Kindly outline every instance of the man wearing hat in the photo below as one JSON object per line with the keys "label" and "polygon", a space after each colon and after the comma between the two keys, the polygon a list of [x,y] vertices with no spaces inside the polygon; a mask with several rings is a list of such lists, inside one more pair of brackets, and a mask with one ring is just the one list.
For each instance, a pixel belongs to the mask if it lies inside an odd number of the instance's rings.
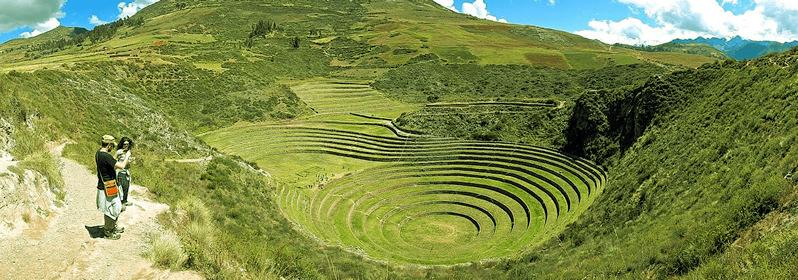
{"label": "man wearing hat", "polygon": [[128,165],[129,154],[121,161],[117,162],[111,154],[116,145],[114,136],[104,135],[101,140],[101,149],[96,152],[95,158],[98,174],[97,197],[97,207],[104,215],[104,229],[106,238],[115,240],[121,238],[120,233],[124,233],[124,228],[121,227],[117,228],[116,224],[120,214],[123,210],[123,207],[116,183],[116,169],[123,169]]}

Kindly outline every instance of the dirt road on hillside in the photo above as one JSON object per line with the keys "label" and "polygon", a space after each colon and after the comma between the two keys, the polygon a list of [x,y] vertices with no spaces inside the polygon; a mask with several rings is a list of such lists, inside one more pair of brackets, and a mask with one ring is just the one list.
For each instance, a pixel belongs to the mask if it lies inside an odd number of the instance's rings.
{"label": "dirt road on hillside", "polygon": [[[108,240],[101,237],[103,219],[102,215],[96,208],[95,199],[97,178],[86,168],[71,160],[61,158],[61,173],[64,179],[66,196],[64,205],[46,221],[30,225],[21,236],[9,239],[0,239],[0,279],[203,279],[195,272],[172,272],[154,268],[150,262],[141,256],[146,249],[146,239],[148,235],[163,230],[154,217],[167,210],[169,206],[148,200],[147,188],[135,185],[131,186],[131,202],[135,203],[120,216],[119,224],[127,229],[120,240]],[[60,155],[63,145],[53,153]]]}

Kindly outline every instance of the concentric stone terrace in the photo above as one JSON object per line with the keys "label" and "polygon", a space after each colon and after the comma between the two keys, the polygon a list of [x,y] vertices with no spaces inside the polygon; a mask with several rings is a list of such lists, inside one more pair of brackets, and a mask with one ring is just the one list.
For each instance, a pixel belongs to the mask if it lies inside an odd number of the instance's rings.
{"label": "concentric stone terrace", "polygon": [[512,256],[527,250],[558,233],[584,210],[601,190],[605,179],[603,170],[589,162],[564,155],[548,149],[525,145],[495,142],[484,142],[422,136],[397,129],[390,121],[354,115],[329,115],[324,117],[279,124],[238,125],[206,135],[205,140],[223,151],[240,155],[257,163],[276,177],[280,185],[276,199],[284,214],[304,231],[327,244],[340,246],[376,259],[401,264],[446,265]]}

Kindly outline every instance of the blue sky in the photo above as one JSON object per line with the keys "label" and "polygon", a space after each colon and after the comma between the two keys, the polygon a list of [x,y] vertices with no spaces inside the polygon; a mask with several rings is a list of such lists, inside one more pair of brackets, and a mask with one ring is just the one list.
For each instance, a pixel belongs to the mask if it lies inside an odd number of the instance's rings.
{"label": "blue sky", "polygon": [[729,38],[737,36],[753,40],[792,41],[798,40],[798,0],[594,0],[590,1],[576,0],[433,0],[441,5],[459,12],[491,20],[540,26],[563,30],[608,43],[620,43],[638,45],[652,45],[664,43],[677,38],[714,37]]}
{"label": "blue sky", "polygon": [[[0,42],[22,37],[34,36],[59,26],[82,27],[90,29],[99,24],[113,21],[120,18],[133,15],[139,10],[159,0],[0,0]],[[92,22],[92,16],[97,17]]]}
{"label": "blue sky", "polygon": [[[433,0],[455,11],[487,19],[512,23],[534,25],[562,30],[610,43],[621,43],[639,45],[650,45],[664,43],[676,38],[715,37],[729,38],[737,35],[754,40],[792,41],[798,38],[798,0]],[[68,26],[78,26],[91,29],[94,25],[131,15],[157,0],[0,0],[0,42],[22,37],[36,35],[61,25]]]}

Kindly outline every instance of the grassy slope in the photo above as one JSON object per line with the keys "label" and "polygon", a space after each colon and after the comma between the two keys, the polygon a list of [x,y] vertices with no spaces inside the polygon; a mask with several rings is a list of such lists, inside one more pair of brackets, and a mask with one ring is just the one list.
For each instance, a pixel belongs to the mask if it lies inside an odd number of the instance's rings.
{"label": "grassy slope", "polygon": [[[217,1],[177,1],[188,5],[181,9],[174,8],[176,1],[167,1],[149,8],[135,17],[147,18],[143,27],[121,27],[111,40],[94,44],[88,43],[31,60],[19,60],[28,50],[16,46],[34,45],[64,36],[65,28],[57,29],[37,38],[12,41],[1,48],[6,52],[1,59],[4,70],[29,70],[60,67],[65,63],[130,60],[139,62],[166,63],[182,58],[198,65],[215,65],[213,69],[221,70],[221,64],[272,58],[281,55],[270,53],[276,49],[260,45],[251,52],[241,52],[240,48],[250,26],[259,19],[266,19],[281,23],[284,36],[299,36],[316,50],[328,50],[336,47],[333,39],[348,40],[348,54],[336,56],[340,65],[360,65],[383,66],[398,65],[425,54],[433,54],[447,61],[456,63],[475,62],[482,64],[526,64],[568,69],[598,68],[611,65],[649,62],[661,64],[695,66],[715,60],[704,56],[670,52],[645,52],[610,46],[568,33],[536,27],[504,24],[471,18],[451,12],[429,1],[389,2],[374,1],[362,7],[355,2],[339,2],[330,9],[299,1],[295,4],[283,4],[278,1],[243,1],[234,3]],[[281,41],[272,38],[265,41],[275,43]],[[357,47],[369,49],[359,54]],[[306,14],[310,16],[297,18],[295,14]],[[311,29],[320,33],[309,36]],[[322,59],[317,53],[309,56]]]}
{"label": "grassy slope", "polygon": [[26,52],[31,49],[48,42],[54,41],[70,37],[74,33],[83,31],[83,29],[82,29],[61,26],[32,38],[18,39],[11,40],[0,45],[0,55],[1,53],[0,62],[7,63],[15,62],[23,60],[28,60],[29,58],[25,56]]}
{"label": "grassy slope", "polygon": [[693,67],[714,60],[703,56],[683,53],[658,53],[640,52],[624,48],[613,47],[575,35],[559,31],[531,26],[508,25],[484,20],[474,20],[452,12],[429,1],[411,1],[398,5],[394,2],[376,2],[369,4],[368,25],[373,26],[369,31],[358,35],[368,39],[370,43],[418,50],[418,52],[398,57],[385,55],[381,56],[389,61],[405,62],[413,57],[427,53],[432,53],[447,61],[459,63],[473,61],[483,64],[527,64],[566,69],[575,68],[579,69],[645,62],[693,66]]}
{"label": "grassy slope", "polygon": [[594,70],[565,70],[546,68],[536,68],[517,65],[445,65],[434,63],[421,63],[395,68],[385,74],[371,85],[385,92],[394,98],[416,103],[464,101],[540,101],[558,104],[552,108],[528,108],[522,111],[512,106],[494,106],[486,108],[464,108],[444,111],[439,108],[430,108],[406,114],[397,120],[398,124],[406,128],[430,133],[437,136],[487,140],[499,140],[528,143],[555,148],[561,147],[565,140],[563,131],[570,117],[574,101],[586,91],[639,85],[645,82],[650,76],[667,73],[668,69],[651,64],[620,65]]}
{"label": "grassy slope", "polygon": [[721,60],[729,59],[729,56],[725,53],[709,45],[700,43],[666,43],[662,45],[638,47],[633,46],[619,45],[625,47],[643,51],[656,52],[664,52],[693,54],[698,55],[715,58]]}
{"label": "grassy slope", "polygon": [[[767,57],[750,63],[734,63],[712,66],[677,74],[691,78],[665,79],[678,90],[663,93],[683,101],[671,106],[670,110],[657,114],[651,127],[621,156],[611,161],[610,182],[607,190],[581,221],[563,234],[564,245],[541,258],[546,262],[563,262],[562,266],[546,271],[573,278],[588,275],[621,276],[632,278],[681,275],[702,267],[688,276],[715,278],[732,278],[743,275],[765,278],[777,278],[795,271],[790,265],[798,258],[794,253],[783,254],[765,249],[769,246],[794,246],[797,238],[791,221],[795,219],[795,181],[784,179],[785,175],[798,166],[798,151],[794,145],[797,126],[794,107],[795,90],[791,88],[796,70],[794,52],[788,55]],[[651,83],[653,91],[647,94],[661,94],[664,87]],[[557,256],[566,252],[574,258],[563,259]]]}

